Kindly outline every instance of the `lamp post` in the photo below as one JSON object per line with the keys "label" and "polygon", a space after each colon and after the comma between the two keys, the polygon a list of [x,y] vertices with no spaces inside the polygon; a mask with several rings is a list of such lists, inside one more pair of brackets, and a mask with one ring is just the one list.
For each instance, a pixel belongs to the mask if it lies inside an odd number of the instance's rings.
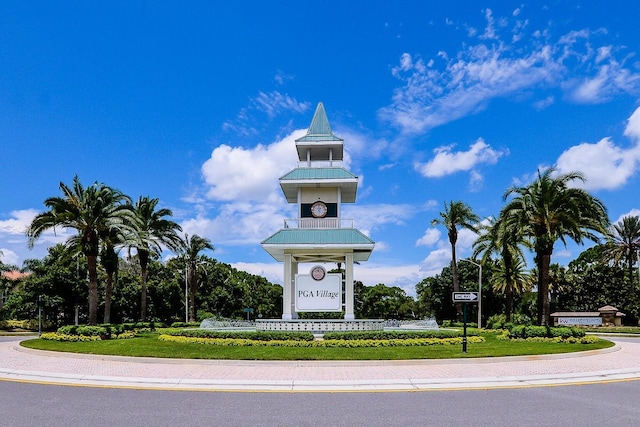
{"label": "lamp post", "polygon": [[188,302],[188,266],[186,266],[185,269],[185,323],[189,322],[188,321],[188,307],[189,309]]}
{"label": "lamp post", "polygon": [[468,259],[462,259],[459,261],[465,261],[470,263],[473,264],[479,268],[478,285],[478,317],[477,324],[478,328],[481,328],[482,321],[481,320],[482,316],[481,315],[482,310],[481,312],[482,280],[482,265]]}

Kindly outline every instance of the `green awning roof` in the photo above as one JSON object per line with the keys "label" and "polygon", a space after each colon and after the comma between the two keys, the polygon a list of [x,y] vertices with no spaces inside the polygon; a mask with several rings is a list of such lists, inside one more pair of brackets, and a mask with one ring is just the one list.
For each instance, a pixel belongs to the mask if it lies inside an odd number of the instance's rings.
{"label": "green awning roof", "polygon": [[301,244],[306,245],[374,245],[373,241],[357,229],[348,228],[342,229],[281,229],[273,235],[262,242],[263,245],[297,245]]}
{"label": "green awning roof", "polygon": [[343,168],[338,167],[332,168],[296,168],[279,179],[282,180],[309,180],[332,179],[357,179],[357,176]]}

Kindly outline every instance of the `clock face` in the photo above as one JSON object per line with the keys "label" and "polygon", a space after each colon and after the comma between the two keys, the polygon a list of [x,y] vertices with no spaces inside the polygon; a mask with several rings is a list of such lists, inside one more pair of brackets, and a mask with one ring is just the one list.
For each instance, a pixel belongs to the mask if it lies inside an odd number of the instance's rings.
{"label": "clock face", "polygon": [[326,274],[326,272],[324,268],[320,266],[314,266],[311,271],[311,275],[314,280],[319,281],[323,280]]}
{"label": "clock face", "polygon": [[318,218],[322,218],[326,215],[328,210],[326,205],[322,202],[318,202],[314,203],[311,207],[311,212],[314,217]]}

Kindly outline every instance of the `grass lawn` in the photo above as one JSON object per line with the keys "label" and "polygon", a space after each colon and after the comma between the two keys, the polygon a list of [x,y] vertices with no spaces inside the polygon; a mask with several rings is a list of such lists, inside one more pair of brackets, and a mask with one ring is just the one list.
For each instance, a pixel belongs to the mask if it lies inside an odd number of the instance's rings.
{"label": "grass lawn", "polygon": [[483,343],[469,343],[466,354],[462,352],[462,345],[438,345],[422,347],[337,348],[248,347],[231,347],[211,345],[165,342],[157,339],[158,333],[147,333],[137,338],[120,340],[109,340],[79,343],[50,341],[38,339],[22,341],[21,346],[36,349],[80,353],[145,357],[200,359],[274,360],[392,360],[464,358],[551,354],[573,352],[606,348],[614,345],[610,341],[602,340],[593,344],[540,343],[498,340],[495,333],[488,332],[481,335],[486,339]]}

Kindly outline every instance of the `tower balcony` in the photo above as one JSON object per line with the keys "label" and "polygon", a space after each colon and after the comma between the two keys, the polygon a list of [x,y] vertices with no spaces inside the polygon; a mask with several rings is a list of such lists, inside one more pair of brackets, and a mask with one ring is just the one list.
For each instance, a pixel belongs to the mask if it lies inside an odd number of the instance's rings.
{"label": "tower balcony", "polygon": [[297,168],[343,168],[343,161],[339,160],[313,160],[311,161],[297,161]]}
{"label": "tower balcony", "polygon": [[284,228],[311,229],[354,229],[354,219],[328,218],[299,218],[297,219],[284,219]]}

